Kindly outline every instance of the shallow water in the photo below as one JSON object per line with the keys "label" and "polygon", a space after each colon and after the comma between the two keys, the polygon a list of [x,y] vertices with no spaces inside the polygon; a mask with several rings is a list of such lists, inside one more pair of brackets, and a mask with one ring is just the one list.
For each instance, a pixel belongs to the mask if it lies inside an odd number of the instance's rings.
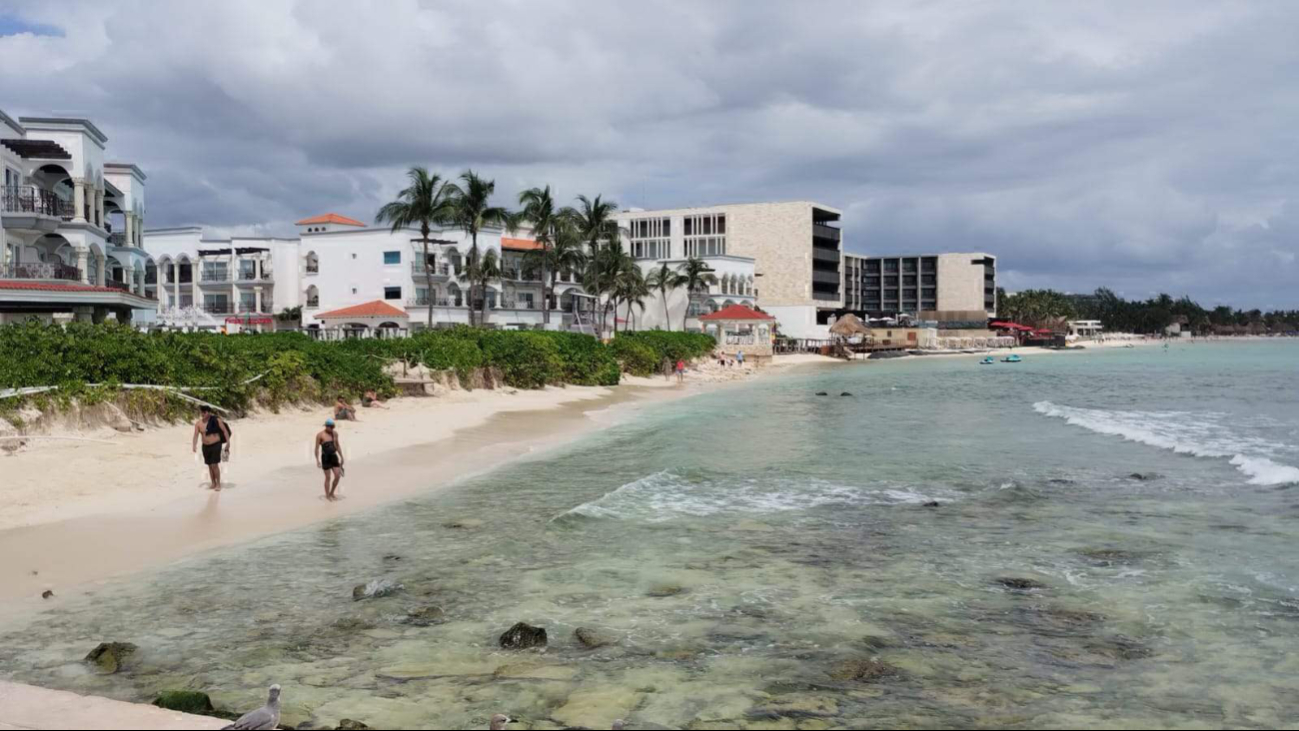
{"label": "shallow water", "polygon": [[[1021,727],[1275,727],[1294,723],[1299,707],[1299,561],[1295,555],[1299,445],[1299,343],[1207,344],[1057,355],[984,368],[964,359],[860,364],[765,380],[650,409],[636,419],[566,448],[462,483],[445,492],[204,556],[126,580],[48,610],[35,623],[0,627],[0,676],[138,701],[175,686],[210,689],[219,706],[254,706],[272,681],[285,685],[286,722],[325,725],[349,716],[383,728],[477,728],[498,711],[524,720],[520,727],[604,726],[618,716],[640,725],[704,728]],[[79,658],[103,640],[131,641],[142,648],[131,666],[115,676],[92,675]],[[500,651],[495,638],[518,620],[546,627],[551,644],[545,653]],[[378,577],[402,582],[404,593],[353,603],[351,587]],[[572,636],[577,626],[596,629],[615,644],[587,651]],[[416,627],[406,615],[429,605],[443,609],[444,623]]]}

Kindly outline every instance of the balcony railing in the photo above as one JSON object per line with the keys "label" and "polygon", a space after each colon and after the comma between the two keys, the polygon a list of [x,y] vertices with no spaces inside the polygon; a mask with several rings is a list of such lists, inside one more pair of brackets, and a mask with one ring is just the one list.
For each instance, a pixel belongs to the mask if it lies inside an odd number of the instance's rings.
{"label": "balcony railing", "polygon": [[268,282],[273,280],[273,273],[269,271],[264,271],[259,273],[255,271],[238,271],[238,281],[243,282],[256,282],[261,281]]}
{"label": "balcony railing", "polygon": [[30,214],[57,217],[69,220],[74,217],[74,208],[73,204],[58,197],[55,193],[32,186],[2,186],[0,190],[0,205],[5,213],[16,214]]}
{"label": "balcony railing", "polygon": [[123,282],[111,279],[105,279],[105,286],[115,289],[129,292],[132,288],[129,282]]}
{"label": "balcony railing", "polygon": [[233,313],[233,306],[228,302],[221,302],[217,303],[204,303],[202,307],[203,311],[209,314],[217,314],[224,315]]}
{"label": "balcony railing", "polygon": [[[452,275],[453,271],[452,267],[447,264],[436,264],[427,268],[420,262],[412,262],[411,266],[413,275],[421,278],[425,277],[429,274],[440,277],[448,277]],[[458,275],[458,270],[453,272]]]}
{"label": "balcony railing", "polygon": [[318,263],[314,264],[308,263],[306,266],[305,271],[307,275],[316,275],[319,271],[319,267]]}
{"label": "balcony railing", "polygon": [[273,303],[264,300],[260,308],[257,307],[256,303],[240,303],[238,307],[238,314],[263,313],[268,313],[273,312]]}
{"label": "balcony railing", "polygon": [[200,281],[204,283],[227,283],[231,281],[229,271],[218,270],[216,271],[202,271]]}
{"label": "balcony railing", "polygon": [[18,264],[11,263],[4,266],[0,271],[0,278],[7,279],[81,281],[81,273],[78,268],[60,263],[35,262]]}
{"label": "balcony railing", "polygon": [[840,240],[842,232],[840,229],[823,224],[814,223],[813,228],[814,237],[815,236],[837,240]]}
{"label": "balcony railing", "polygon": [[314,298],[308,298],[306,302],[306,308],[318,308],[320,305],[320,301],[318,297]]}
{"label": "balcony railing", "polygon": [[109,243],[114,246],[123,247],[128,246],[126,236],[124,232],[114,232],[109,234]]}

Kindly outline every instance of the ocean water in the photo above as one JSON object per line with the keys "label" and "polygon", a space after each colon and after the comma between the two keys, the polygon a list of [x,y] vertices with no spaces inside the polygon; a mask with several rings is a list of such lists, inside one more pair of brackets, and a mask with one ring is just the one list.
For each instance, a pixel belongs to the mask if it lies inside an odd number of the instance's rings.
{"label": "ocean water", "polygon": [[[630,422],[429,496],[199,557],[119,582],[0,630],[0,677],[135,700],[175,686],[210,690],[219,705],[255,707],[270,682],[283,684],[287,723],[323,726],[348,716],[381,728],[482,728],[497,711],[522,719],[519,728],[603,727],[622,716],[635,728],[1272,728],[1299,723],[1299,343],[1291,341],[1067,353],[988,367],[963,359],[852,364],[775,377],[648,409]],[[95,675],[79,659],[104,640],[131,641],[141,648],[130,667],[114,676]],[[547,628],[547,651],[501,651],[495,639],[518,620]],[[399,581],[405,590],[389,598],[352,602],[351,587],[375,579]],[[611,644],[588,650],[573,638],[577,627],[593,629]],[[409,615],[434,605],[443,611],[440,622],[422,626]],[[350,489],[365,490],[364,475],[354,474]]]}

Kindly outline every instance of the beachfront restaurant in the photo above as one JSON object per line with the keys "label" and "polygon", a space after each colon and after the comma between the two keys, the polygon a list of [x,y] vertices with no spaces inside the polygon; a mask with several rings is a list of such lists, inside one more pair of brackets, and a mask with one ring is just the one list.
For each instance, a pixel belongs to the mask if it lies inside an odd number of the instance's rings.
{"label": "beachfront restaurant", "polygon": [[736,304],[700,317],[699,321],[704,332],[716,338],[718,352],[732,356],[740,351],[744,352],[746,360],[756,362],[770,361],[773,356],[773,331],[776,318],[743,305]]}
{"label": "beachfront restaurant", "polygon": [[317,321],[303,331],[317,339],[331,340],[353,338],[378,338],[401,337],[409,335],[409,317],[407,312],[381,300],[369,302],[315,315]]}

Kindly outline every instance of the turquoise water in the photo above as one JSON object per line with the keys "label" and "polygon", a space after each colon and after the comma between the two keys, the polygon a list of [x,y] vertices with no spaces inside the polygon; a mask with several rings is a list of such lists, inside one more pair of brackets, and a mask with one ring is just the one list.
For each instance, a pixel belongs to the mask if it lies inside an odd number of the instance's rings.
{"label": "turquoise water", "polygon": [[[1299,492],[1299,342],[1265,342],[1243,345],[1205,344],[1041,356],[986,368],[964,359],[853,364],[768,379],[649,409],[636,419],[535,460],[480,476],[443,493],[211,554],[122,582],[20,626],[0,627],[0,673],[20,680],[134,700],[177,685],[212,690],[219,704],[256,706],[266,684],[283,684],[287,722],[325,725],[347,716],[387,728],[478,728],[496,711],[522,719],[521,728],[604,727],[617,716],[637,725],[702,728],[1133,728],[1278,727],[1299,719]],[[102,640],[131,641],[142,648],[133,665],[115,676],[91,675],[78,660]],[[517,620],[547,628],[547,652],[505,652],[494,639]],[[405,592],[378,600],[351,602],[351,587],[378,577],[402,582]],[[574,641],[576,627],[594,628],[613,643],[592,651]],[[406,615],[429,605],[443,609],[443,623],[416,627]]]}

